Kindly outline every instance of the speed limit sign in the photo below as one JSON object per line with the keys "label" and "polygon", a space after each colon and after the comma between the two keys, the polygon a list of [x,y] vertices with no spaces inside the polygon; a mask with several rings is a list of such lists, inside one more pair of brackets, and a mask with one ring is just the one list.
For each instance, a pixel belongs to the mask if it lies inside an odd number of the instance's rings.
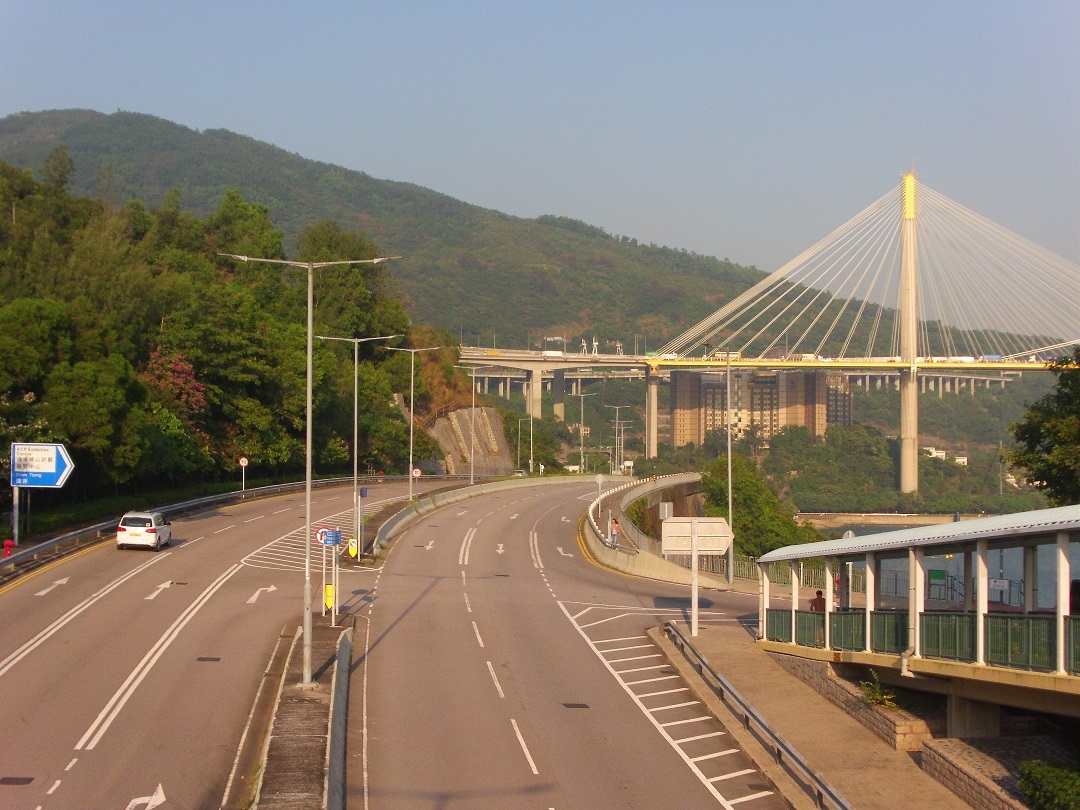
{"label": "speed limit sign", "polygon": [[249,464],[249,459],[246,457],[239,457],[239,466],[243,467],[247,467]]}
{"label": "speed limit sign", "polygon": [[412,476],[415,478],[419,478],[421,475],[421,470],[418,468],[414,468],[412,471]]}

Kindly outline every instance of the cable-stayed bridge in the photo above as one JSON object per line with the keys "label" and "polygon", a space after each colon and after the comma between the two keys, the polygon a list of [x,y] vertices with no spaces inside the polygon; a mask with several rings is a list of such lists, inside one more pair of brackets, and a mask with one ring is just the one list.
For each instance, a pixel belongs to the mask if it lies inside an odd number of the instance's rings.
{"label": "cable-stayed bridge", "polygon": [[660,369],[815,369],[899,372],[901,404],[901,492],[917,491],[918,417],[916,413],[919,371],[995,372],[1039,369],[1080,340],[1080,265],[1052,253],[920,184],[912,171],[903,176],[899,185],[813,246],[649,356],[462,348],[464,363],[520,369],[529,373],[528,400],[530,414],[540,416],[541,377],[550,372],[557,413],[560,417],[565,369],[625,367],[644,368],[647,381],[647,456],[656,453],[656,387]]}

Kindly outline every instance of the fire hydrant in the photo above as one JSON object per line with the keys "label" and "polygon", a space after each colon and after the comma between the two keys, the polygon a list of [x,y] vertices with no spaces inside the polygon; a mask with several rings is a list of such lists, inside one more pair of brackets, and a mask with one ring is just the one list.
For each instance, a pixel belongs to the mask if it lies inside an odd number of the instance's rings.
{"label": "fire hydrant", "polygon": [[16,544],[14,540],[10,538],[6,538],[3,543],[4,549],[4,558],[10,557],[14,548],[15,548]]}

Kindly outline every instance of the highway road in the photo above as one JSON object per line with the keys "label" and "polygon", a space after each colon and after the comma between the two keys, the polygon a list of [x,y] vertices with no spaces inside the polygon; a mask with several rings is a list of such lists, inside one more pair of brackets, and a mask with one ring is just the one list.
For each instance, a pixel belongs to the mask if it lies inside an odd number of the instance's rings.
{"label": "highway road", "polygon": [[[348,804],[349,810],[495,808],[770,808],[786,807],[722,728],[704,710],[646,634],[646,630],[689,611],[689,588],[627,577],[598,568],[587,560],[577,540],[578,520],[597,491],[594,485],[574,484],[523,488],[485,495],[426,515],[395,541],[380,568],[342,580],[357,615],[348,740]],[[738,615],[757,611],[753,596],[713,593],[702,597],[701,622],[736,622]]]}
{"label": "highway road", "polygon": [[[174,545],[161,551],[117,550],[112,542],[84,550],[0,588],[0,808],[7,810],[139,810],[153,808],[203,810],[224,806],[227,791],[236,796],[244,770],[234,768],[259,690],[277,687],[264,673],[274,652],[291,639],[302,616],[304,493],[240,504],[174,521]],[[313,512],[319,524],[351,526],[351,487],[314,491]],[[407,483],[371,485],[366,507],[373,512],[387,499],[405,498]],[[314,589],[319,594],[321,552],[314,551]],[[438,485],[421,482],[418,492]]]}

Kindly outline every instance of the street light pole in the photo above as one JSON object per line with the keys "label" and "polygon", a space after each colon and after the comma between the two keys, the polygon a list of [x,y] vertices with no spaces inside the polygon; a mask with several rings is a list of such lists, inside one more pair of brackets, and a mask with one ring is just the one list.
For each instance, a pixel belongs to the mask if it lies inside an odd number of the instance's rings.
{"label": "street light pole", "polygon": [[409,462],[408,477],[409,481],[408,494],[408,499],[411,503],[413,497],[413,459],[414,437],[414,405],[415,357],[417,352],[437,350],[442,347],[431,347],[414,349],[387,347],[389,350],[410,352],[410,419],[409,448]]}
{"label": "street light pole", "polygon": [[[354,538],[360,538],[360,519],[358,501],[358,351],[360,343],[378,340],[387,340],[402,337],[402,335],[397,335],[361,338],[343,338],[319,335],[318,339],[346,342],[352,342],[354,350],[354,385],[353,454],[353,488]],[[362,556],[364,549],[360,548],[357,553]]]}
{"label": "street light pole", "polygon": [[580,399],[579,429],[580,441],[580,466],[579,473],[584,475],[585,471],[584,440],[584,431],[585,427],[584,416],[584,397],[597,395],[598,392],[588,393],[590,394],[583,393],[580,389],[580,380],[579,382],[579,391],[578,395]]}
{"label": "street light pole", "polygon": [[303,662],[302,683],[306,685],[312,683],[312,607],[311,571],[312,515],[311,497],[312,493],[313,415],[313,286],[314,269],[328,266],[363,264],[381,264],[391,259],[402,258],[398,256],[356,260],[346,260],[315,262],[306,262],[250,257],[243,255],[220,253],[218,255],[244,262],[258,262],[276,264],[307,269],[306,368],[306,432],[305,487],[305,575],[303,597]]}

